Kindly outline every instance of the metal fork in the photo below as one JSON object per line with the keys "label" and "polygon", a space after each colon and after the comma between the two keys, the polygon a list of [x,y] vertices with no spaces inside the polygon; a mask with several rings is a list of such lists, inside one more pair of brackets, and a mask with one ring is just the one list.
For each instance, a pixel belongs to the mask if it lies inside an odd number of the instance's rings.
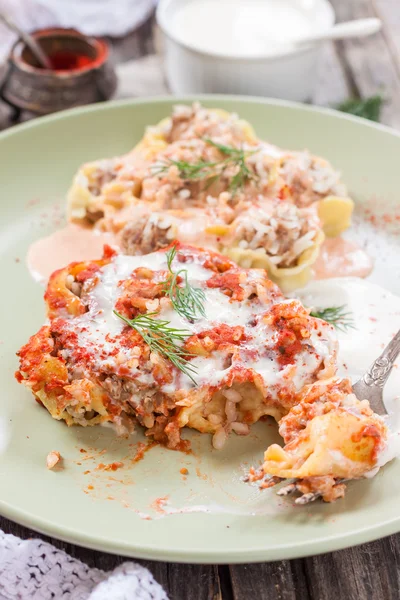
{"label": "metal fork", "polygon": [[[383,400],[383,389],[390,375],[396,359],[400,353],[400,332],[399,330],[380,355],[361,378],[361,379],[352,386],[354,393],[359,400],[367,399],[373,411],[381,416],[387,414]],[[294,479],[292,480],[286,480],[286,485],[276,493],[280,496],[286,496],[298,491],[298,480]],[[300,495],[295,501],[296,504],[304,505],[314,501],[322,496],[322,492],[310,492]],[[272,476],[269,480],[266,480],[262,487],[271,487],[280,482],[285,481]],[[337,484],[343,484],[346,480],[337,480]]]}
{"label": "metal fork", "polygon": [[387,413],[383,400],[383,389],[390,375],[396,359],[400,353],[400,332],[399,330],[380,355],[374,362],[363,376],[353,387],[353,391],[359,400],[366,399],[368,400],[373,411],[381,416]]}

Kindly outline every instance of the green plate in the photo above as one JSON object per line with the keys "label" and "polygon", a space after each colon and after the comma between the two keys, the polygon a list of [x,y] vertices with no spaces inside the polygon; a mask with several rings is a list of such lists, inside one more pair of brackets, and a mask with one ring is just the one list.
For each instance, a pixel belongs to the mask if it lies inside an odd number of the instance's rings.
{"label": "green plate", "polygon": [[[222,452],[212,451],[209,437],[188,431],[194,454],[183,454],[155,446],[145,453],[143,460],[134,460],[144,439],[140,431],[127,439],[118,439],[110,428],[70,428],[53,420],[12,377],[17,366],[15,351],[44,323],[43,289],[31,279],[24,262],[29,243],[60,226],[64,196],[75,170],[82,162],[128,151],[139,140],[146,124],[154,124],[169,113],[176,100],[169,98],[111,103],[73,110],[17,126],[0,135],[1,194],[0,217],[0,260],[2,279],[0,339],[0,364],[2,385],[0,428],[0,513],[35,530],[85,546],[135,557],[200,563],[247,562],[284,559],[330,551],[375,539],[400,530],[400,463],[394,460],[373,479],[351,484],[345,499],[329,506],[319,503],[305,507],[294,506],[291,501],[278,498],[272,489],[262,492],[240,480],[249,465],[259,462],[267,445],[278,438],[276,427],[268,422],[258,423],[247,438],[232,436]],[[331,160],[341,171],[354,197],[360,204],[376,197],[383,210],[394,210],[400,189],[400,135],[383,127],[330,111],[280,102],[219,96],[199,98],[204,104],[233,111],[252,122],[260,136],[287,148],[308,149]],[[48,451],[55,449],[64,456],[64,470],[47,471],[45,462]],[[393,288],[393,270],[396,265],[383,265],[378,274],[382,282]],[[125,465],[116,471],[96,470],[97,464],[122,461]],[[186,476],[179,471],[184,467],[189,471]]]}

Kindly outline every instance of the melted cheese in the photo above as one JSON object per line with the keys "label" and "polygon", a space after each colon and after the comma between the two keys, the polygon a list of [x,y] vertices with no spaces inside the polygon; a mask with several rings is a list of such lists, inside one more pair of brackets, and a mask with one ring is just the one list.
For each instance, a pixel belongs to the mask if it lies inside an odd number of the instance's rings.
{"label": "melted cheese", "polygon": [[[254,317],[268,311],[269,305],[256,299],[239,302],[228,297],[218,288],[209,288],[204,284],[214,273],[200,264],[196,256],[193,262],[179,263],[175,257],[172,269],[176,271],[183,268],[187,269],[190,283],[203,289],[206,297],[205,304],[206,317],[191,323],[171,308],[162,309],[155,318],[170,321],[172,327],[189,331],[188,335],[201,333],[218,325],[243,326],[247,340],[240,345],[231,365],[224,366],[223,358],[217,351],[208,357],[196,356],[189,362],[197,371],[195,378],[198,385],[217,386],[229,375],[229,371],[235,367],[252,369],[260,374],[273,397],[289,374],[298,390],[304,385],[323,361],[334,354],[336,341],[333,329],[321,321],[308,342],[295,357],[293,375],[293,364],[281,368],[271,350],[277,344],[277,330],[261,321],[254,327]],[[146,267],[156,271],[167,271],[166,253],[158,252],[144,256],[118,256],[100,271],[98,282],[89,294],[89,312],[68,321],[66,326],[78,334],[78,346],[88,351],[97,368],[117,372],[122,363],[129,368],[130,361],[136,358],[135,348],[121,348],[118,338],[126,324],[113,313],[116,302],[122,291],[118,284],[129,277],[133,270],[139,267]],[[188,376],[176,370],[173,382],[163,387],[163,391],[170,394],[182,390],[193,388],[193,383]],[[144,383],[152,383],[148,373],[139,373],[136,365],[131,368],[130,376]],[[258,274],[250,271],[248,282],[256,280]]]}

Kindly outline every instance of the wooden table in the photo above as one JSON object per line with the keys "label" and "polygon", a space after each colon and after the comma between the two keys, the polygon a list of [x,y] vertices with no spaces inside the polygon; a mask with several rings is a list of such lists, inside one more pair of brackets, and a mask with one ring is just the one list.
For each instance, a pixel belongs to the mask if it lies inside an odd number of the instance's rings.
{"label": "wooden table", "polygon": [[[368,544],[335,553],[302,559],[270,563],[226,566],[186,565],[145,561],[137,561],[149,568],[172,600],[349,600],[400,600],[400,534]],[[365,40],[352,40],[325,47],[314,103],[321,105],[334,105],[350,96],[363,98],[381,91],[386,100],[382,116],[383,123],[400,128],[400,0],[332,0],[339,21],[377,15],[384,21],[384,28],[380,34]],[[133,34],[121,40],[113,40],[117,60],[124,60],[145,55],[153,51],[152,26],[151,20]],[[126,558],[89,550],[48,538],[51,543],[93,567],[111,570]],[[0,517],[0,527],[5,531],[27,539],[38,534]]]}

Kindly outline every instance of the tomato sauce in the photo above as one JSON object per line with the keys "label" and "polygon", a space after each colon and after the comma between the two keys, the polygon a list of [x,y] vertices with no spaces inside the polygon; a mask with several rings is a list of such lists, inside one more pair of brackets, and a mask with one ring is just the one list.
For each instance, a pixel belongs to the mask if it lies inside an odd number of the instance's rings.
{"label": "tomato sauce", "polygon": [[94,62],[94,59],[89,56],[85,54],[77,53],[65,50],[60,50],[50,54],[48,57],[50,61],[52,69],[55,71],[66,71],[79,70],[84,68]]}

